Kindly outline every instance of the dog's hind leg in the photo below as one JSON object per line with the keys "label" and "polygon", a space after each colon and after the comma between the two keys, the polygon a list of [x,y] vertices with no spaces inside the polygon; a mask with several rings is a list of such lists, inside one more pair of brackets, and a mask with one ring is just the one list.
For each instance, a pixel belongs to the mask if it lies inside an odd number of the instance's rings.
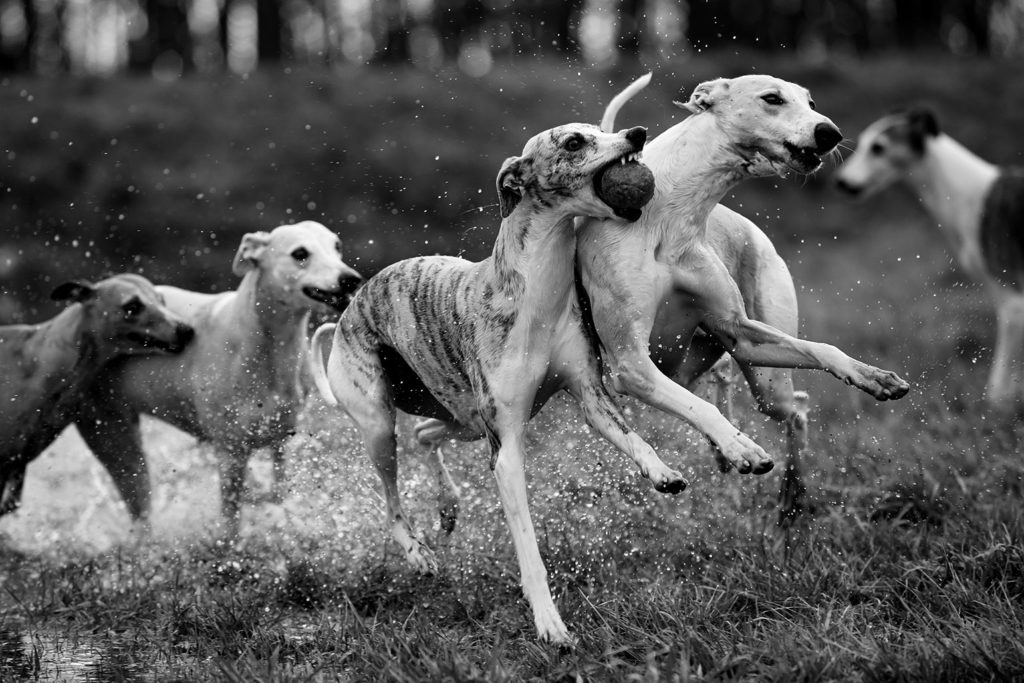
{"label": "dog's hind leg", "polygon": [[[392,535],[403,551],[406,559],[420,573],[427,574],[436,573],[438,565],[434,553],[415,533],[406,514],[401,507],[397,480],[398,474],[395,426],[396,409],[380,358],[375,350],[368,348],[364,339],[357,339],[351,343],[333,345],[327,368],[327,377],[331,392],[358,427],[363,437],[363,442],[380,478],[383,488],[388,519]],[[344,330],[339,322],[339,335]]]}
{"label": "dog's hind leg", "polygon": [[76,427],[85,442],[109,473],[133,519],[149,525],[151,486],[147,464],[141,441],[139,414],[130,409],[117,406],[100,398],[94,393],[89,400],[83,402],[83,407],[75,422]]}
{"label": "dog's hind leg", "polygon": [[428,460],[434,472],[438,485],[438,505],[441,531],[446,535],[451,535],[457,522],[459,507],[459,491],[445,464],[445,457],[441,445],[444,440],[454,437],[458,427],[445,421],[429,418],[415,424],[414,431],[417,441],[428,448]]}
{"label": "dog's hind leg", "polygon": [[808,396],[806,392],[793,390],[791,373],[788,369],[755,367],[740,363],[741,370],[746,378],[759,411],[774,421],[782,428],[786,442],[786,459],[780,483],[778,517],[779,525],[787,525],[803,510],[805,487],[802,478],[802,459],[807,447],[808,437]]}
{"label": "dog's hind leg", "polygon": [[997,303],[997,334],[993,364],[990,370],[986,391],[987,400],[992,407],[1002,412],[1008,413],[1024,410],[1024,296],[1008,296]]}

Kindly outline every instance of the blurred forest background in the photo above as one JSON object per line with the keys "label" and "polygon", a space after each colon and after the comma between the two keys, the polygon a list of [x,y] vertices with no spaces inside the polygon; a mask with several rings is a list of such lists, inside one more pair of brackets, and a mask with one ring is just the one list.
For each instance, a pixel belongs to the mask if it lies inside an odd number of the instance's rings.
{"label": "blurred forest background", "polygon": [[[1022,145],[1008,144],[1024,112],[1024,0],[107,0],[0,0],[0,323],[38,320],[55,312],[46,295],[59,280],[133,269],[159,281],[206,290],[233,287],[229,261],[242,233],[304,219],[317,219],[343,235],[347,259],[368,274],[399,258],[436,251],[480,258],[489,252],[498,223],[492,180],[499,164],[537,130],[572,120],[597,121],[607,100],[643,71],[654,70],[655,84],[622,113],[620,125],[644,124],[655,134],[680,118],[670,103],[704,79],[760,71],[802,83],[848,136],[847,148],[861,127],[892,107],[922,100],[937,106],[944,125],[968,146],[997,163],[1019,162]],[[809,180],[747,182],[726,202],[759,222],[791,261],[809,255],[802,245],[846,235],[874,236],[903,221],[927,222],[896,192],[868,205],[848,203],[830,190],[828,168]],[[926,233],[942,254],[937,233],[921,231],[907,239],[916,247]]]}

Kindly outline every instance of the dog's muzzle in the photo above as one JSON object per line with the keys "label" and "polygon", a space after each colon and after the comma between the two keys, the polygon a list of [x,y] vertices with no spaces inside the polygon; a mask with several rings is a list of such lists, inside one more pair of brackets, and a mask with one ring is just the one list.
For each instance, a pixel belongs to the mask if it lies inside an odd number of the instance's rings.
{"label": "dog's muzzle", "polygon": [[185,349],[195,336],[195,330],[189,325],[180,323],[175,326],[173,335],[170,340],[142,332],[131,332],[124,336],[134,344],[145,349],[154,349],[170,353],[179,353]]}
{"label": "dog's muzzle", "polygon": [[852,197],[857,197],[862,193],[864,188],[861,186],[856,185],[842,178],[837,178],[835,184],[838,189],[846,194],[850,195]]}
{"label": "dog's muzzle", "polygon": [[822,164],[821,156],[829,153],[842,141],[842,135],[838,128],[831,124],[822,122],[816,125],[814,131],[815,147],[805,147],[792,144],[787,141],[783,143],[790,156],[790,163],[786,164],[793,170],[805,174],[815,172]]}
{"label": "dog's muzzle", "polygon": [[346,275],[339,278],[337,289],[329,290],[308,286],[302,288],[303,294],[309,298],[326,305],[338,312],[344,311],[355,293],[364,282],[363,277],[356,275]]}

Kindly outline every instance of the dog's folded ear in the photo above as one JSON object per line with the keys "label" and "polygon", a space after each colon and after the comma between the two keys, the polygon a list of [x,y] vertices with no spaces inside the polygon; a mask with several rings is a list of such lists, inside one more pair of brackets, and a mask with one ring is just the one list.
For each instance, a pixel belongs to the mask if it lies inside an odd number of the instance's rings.
{"label": "dog's folded ear", "polygon": [[270,240],[270,233],[263,231],[245,234],[240,244],[233,263],[233,271],[235,275],[241,277],[258,265],[259,259]]}
{"label": "dog's folded ear", "polygon": [[503,219],[509,216],[522,198],[524,185],[523,174],[523,162],[521,158],[513,156],[506,159],[502,165],[496,180],[496,185],[499,198],[500,214]]}
{"label": "dog's folded ear", "polygon": [[91,283],[83,280],[65,282],[57,286],[51,293],[51,300],[58,301],[84,302],[93,298],[96,294],[95,286]]}
{"label": "dog's folded ear", "polygon": [[712,81],[708,81],[701,83],[695,88],[688,101],[684,103],[675,100],[674,104],[679,107],[696,114],[707,110],[711,108],[720,94],[728,89],[728,80],[720,78]]}
{"label": "dog's folded ear", "polygon": [[925,146],[925,139],[929,137],[936,137],[939,133],[939,125],[935,115],[929,108],[918,106],[910,109],[907,113],[907,119],[909,134],[909,144],[916,153],[923,153]]}

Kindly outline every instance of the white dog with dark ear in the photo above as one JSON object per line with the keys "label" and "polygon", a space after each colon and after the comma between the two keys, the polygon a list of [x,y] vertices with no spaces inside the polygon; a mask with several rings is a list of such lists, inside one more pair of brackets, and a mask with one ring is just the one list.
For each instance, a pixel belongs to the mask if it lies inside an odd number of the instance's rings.
{"label": "white dog with dark ear", "polygon": [[196,328],[195,339],[186,352],[175,358],[134,358],[114,363],[100,376],[77,424],[84,440],[110,472],[133,517],[149,513],[149,480],[139,427],[139,413],[148,413],[218,447],[224,454],[220,485],[229,537],[238,534],[241,490],[250,452],[261,447],[279,448],[294,431],[296,418],[304,396],[298,377],[307,356],[307,327],[311,308],[325,305],[342,311],[363,278],[342,260],[340,238],[320,223],[308,221],[243,236],[232,267],[241,280],[238,290],[208,295],[167,286],[158,287],[170,307]]}
{"label": "white dog with dark ear", "polygon": [[1024,409],[1024,168],[1000,168],[982,159],[939,129],[935,115],[926,109],[918,108],[885,116],[868,126],[860,136],[856,150],[835,174],[838,188],[854,196],[867,197],[897,182],[907,186],[936,221],[953,248],[964,272],[984,284],[995,304],[998,324],[994,360],[988,379],[986,397],[993,407],[1012,411]]}

